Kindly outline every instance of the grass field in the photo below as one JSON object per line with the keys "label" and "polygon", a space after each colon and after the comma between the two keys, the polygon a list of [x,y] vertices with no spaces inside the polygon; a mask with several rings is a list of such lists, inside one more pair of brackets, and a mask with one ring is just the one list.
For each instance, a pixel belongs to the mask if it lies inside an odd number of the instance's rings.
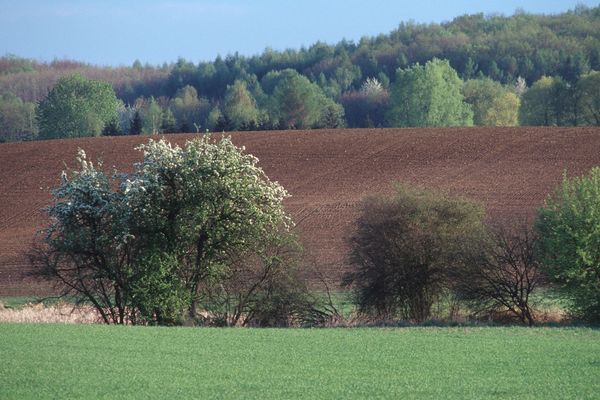
{"label": "grass field", "polygon": [[471,398],[598,398],[600,394],[600,331],[586,328],[453,328],[256,329],[162,328],[102,326],[0,324],[0,399],[47,398],[452,398],[460,399]]}

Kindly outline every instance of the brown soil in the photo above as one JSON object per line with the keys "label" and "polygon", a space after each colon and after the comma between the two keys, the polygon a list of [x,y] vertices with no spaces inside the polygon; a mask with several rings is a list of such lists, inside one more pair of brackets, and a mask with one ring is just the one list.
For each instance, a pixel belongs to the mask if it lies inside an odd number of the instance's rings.
{"label": "brown soil", "polygon": [[[436,129],[388,129],[289,131],[238,133],[232,135],[234,142],[259,158],[260,164],[270,178],[279,181],[293,196],[285,201],[311,258],[330,279],[337,279],[346,266],[346,240],[351,231],[361,198],[369,193],[391,192],[394,182],[400,181],[431,188],[438,188],[482,202],[491,218],[507,220],[524,215],[531,216],[560,181],[565,170],[571,176],[585,173],[592,167],[600,164],[600,128],[440,128]],[[93,160],[102,158],[106,168],[130,171],[133,162],[141,160],[141,154],[133,148],[149,138],[143,137],[96,138],[0,144],[0,296],[32,294],[49,290],[36,282],[25,278],[29,268],[25,254],[34,240],[34,234],[48,223],[41,209],[51,202],[50,189],[58,185],[60,174],[66,165],[73,166],[77,148],[81,146]],[[168,140],[182,144],[194,135],[167,135]]]}

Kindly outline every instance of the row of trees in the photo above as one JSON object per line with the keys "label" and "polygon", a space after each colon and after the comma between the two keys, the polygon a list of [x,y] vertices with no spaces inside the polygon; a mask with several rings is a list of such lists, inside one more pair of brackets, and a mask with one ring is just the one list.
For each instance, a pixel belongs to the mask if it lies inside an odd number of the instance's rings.
{"label": "row of trees", "polygon": [[[578,7],[572,11],[557,15],[533,15],[519,12],[509,17],[479,14],[462,16],[443,24],[425,24],[404,23],[388,35],[362,39],[357,43],[343,41],[335,45],[317,43],[307,48],[279,52],[267,49],[260,55],[246,57],[236,54],[197,64],[181,59],[174,63],[156,67],[135,62],[131,67],[96,67],[73,61],[54,61],[47,64],[11,56],[0,57],[0,132],[4,140],[34,137],[37,132],[35,123],[25,124],[21,121],[33,121],[31,111],[63,77],[77,73],[87,78],[110,83],[123,105],[122,115],[145,111],[135,104],[149,105],[153,99],[165,112],[181,90],[193,87],[203,107],[195,121],[203,130],[221,128],[243,129],[302,126],[278,120],[279,112],[262,97],[271,96],[273,87],[264,85],[272,76],[288,69],[295,71],[314,85],[308,92],[318,89],[319,97],[325,97],[329,109],[327,119],[339,119],[339,104],[343,105],[346,125],[353,127],[376,126],[393,126],[398,123],[397,116],[386,116],[397,88],[396,81],[401,77],[407,78],[407,74],[398,75],[397,70],[413,70],[417,64],[424,65],[436,58],[446,60],[464,82],[473,82],[465,86],[463,95],[472,108],[474,124],[491,125],[531,124],[564,125],[597,124],[598,107],[595,101],[579,101],[585,87],[590,95],[597,93],[596,81],[588,77],[586,83],[581,82],[591,71],[600,71],[600,8]],[[260,111],[257,119],[251,112],[242,119],[257,122],[244,124],[240,127],[228,120],[224,107],[227,94],[235,85],[238,89],[244,83]],[[523,117],[514,117],[523,88],[534,85],[546,87],[549,79],[559,83],[551,85],[562,94],[554,98],[567,99],[544,107],[552,109],[546,119],[534,102],[524,108]],[[195,130],[195,126],[166,114],[163,130]],[[374,97],[369,82],[378,81],[382,91]],[[130,119],[119,127],[124,133],[130,130]],[[18,117],[10,117],[9,110],[17,110]],[[456,120],[452,118],[443,124],[453,124]],[[475,88],[485,94],[472,93]],[[485,98],[484,107],[477,104]]]}
{"label": "row of trees", "polygon": [[594,71],[580,77],[577,81],[570,83],[559,77],[543,77],[532,85],[524,94],[522,98],[523,105],[520,111],[520,124],[525,125],[564,126],[593,125],[600,126],[600,72]]}
{"label": "row of trees", "polygon": [[364,201],[352,241],[352,263],[356,268],[345,276],[345,284],[353,289],[354,301],[362,312],[376,319],[405,319],[421,322],[431,317],[433,304],[445,303],[452,314],[461,303],[475,316],[505,320],[514,320],[533,325],[536,317],[536,295],[540,288],[560,290],[567,300],[571,317],[588,322],[600,323],[599,222],[596,217],[600,203],[600,168],[594,168],[588,176],[570,179],[565,176],[562,184],[538,212],[534,226],[516,224],[490,226],[483,222],[483,209],[475,203],[431,191],[399,185],[394,197],[372,196]]}
{"label": "row of trees", "polygon": [[475,14],[460,16],[451,21],[438,24],[419,24],[412,22],[403,22],[392,32],[372,37],[364,37],[357,42],[343,40],[334,45],[318,42],[305,49],[278,51],[267,49],[261,54],[248,57],[235,53],[209,62],[193,63],[180,58],[176,63],[159,66],[144,65],[136,60],[131,67],[94,67],[77,61],[57,60],[50,63],[43,63],[11,56],[0,57],[0,93],[11,92],[24,101],[38,102],[63,74],[80,73],[89,78],[110,82],[121,100],[131,105],[137,97],[171,97],[184,86],[190,85],[209,99],[223,98],[226,87],[238,79],[253,75],[259,80],[271,71],[292,68],[318,85],[331,97],[335,98],[345,92],[359,89],[362,82],[368,77],[375,77],[384,84],[394,79],[395,71],[417,63],[424,64],[434,58],[447,59],[463,80],[485,76],[506,84],[513,84],[520,75],[530,85],[544,76],[559,76],[571,83],[590,70],[600,70],[600,7],[588,8],[580,5],[573,10],[555,15],[534,15],[520,11],[511,16]]}
{"label": "row of trees", "polygon": [[[60,187],[54,191],[55,202],[46,209],[52,220],[31,260],[67,294],[81,303],[92,304],[106,323],[159,324],[166,325],[201,322],[220,325],[279,325],[324,323],[334,312],[312,295],[298,268],[300,249],[290,230],[292,222],[281,204],[287,193],[279,184],[269,181],[253,156],[244,153],[227,138],[215,141],[208,135],[188,142],[184,148],[173,147],[165,141],[150,141],[139,148],[144,154],[143,162],[135,165],[133,173],[106,176],[101,164],[94,165],[81,149],[78,154],[78,169],[63,174]],[[599,226],[600,168],[594,168],[588,177],[569,179],[565,176],[562,184],[539,211],[534,226],[491,227],[483,221],[484,211],[478,204],[431,191],[399,185],[394,197],[372,196],[365,200],[351,241],[353,270],[347,273],[343,283],[351,288],[359,311],[376,319],[404,319],[421,322],[431,317],[433,305],[443,303],[453,311],[463,304],[475,317],[516,320],[532,326],[536,317],[534,296],[540,287],[561,290],[568,300],[571,316],[589,322],[600,322]]]}
{"label": "row of trees", "polygon": [[126,134],[285,129],[337,128],[345,126],[345,109],[350,113],[348,120],[349,126],[388,126],[411,127],[489,125],[496,126],[533,125],[567,125],[600,124],[600,73],[592,72],[583,76],[572,86],[561,79],[544,77],[528,89],[523,81],[511,88],[486,78],[463,82],[447,61],[435,59],[422,66],[418,64],[397,71],[397,78],[388,91],[376,78],[367,78],[359,91],[343,96],[340,104],[328,98],[318,86],[293,70],[274,71],[266,75],[261,82],[237,80],[227,88],[223,103],[212,104],[190,85],[180,89],[173,98],[139,98],[129,107],[118,100],[109,83],[90,80],[78,75],[62,78],[37,108],[14,97],[3,98],[0,102],[0,120],[12,128],[6,133],[12,139],[26,133],[37,134],[41,138],[52,138]]}
{"label": "row of trees", "polygon": [[61,78],[37,108],[36,114],[40,138],[53,138],[147,133],[148,134],[186,132],[273,129],[301,129],[342,127],[344,123],[344,112],[342,106],[327,98],[319,87],[292,69],[267,74],[262,83],[255,82],[250,88],[247,82],[239,80],[228,86],[222,103],[211,104],[207,99],[200,97],[192,86],[186,86],[179,90],[173,98],[138,98],[133,105],[124,105],[116,96],[111,86],[105,82],[90,80],[78,75]]}

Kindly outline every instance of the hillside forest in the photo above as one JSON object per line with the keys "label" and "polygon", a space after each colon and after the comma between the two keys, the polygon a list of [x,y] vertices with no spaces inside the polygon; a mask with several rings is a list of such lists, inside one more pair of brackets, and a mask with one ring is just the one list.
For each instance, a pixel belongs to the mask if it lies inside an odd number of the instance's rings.
{"label": "hillside forest", "polygon": [[477,14],[460,16],[448,22],[425,24],[403,22],[392,32],[374,37],[364,37],[357,42],[342,40],[336,44],[316,43],[307,48],[278,51],[267,48],[260,55],[246,56],[237,53],[198,63],[183,59],[157,66],[136,61],[130,66],[109,67],[68,60],[44,62],[8,55],[0,57],[0,141],[8,141],[88,136],[246,130],[305,129],[349,127],[504,126],[529,125],[552,126],[600,125],[600,8],[579,7],[558,15],[537,15],[519,11],[510,16]]}

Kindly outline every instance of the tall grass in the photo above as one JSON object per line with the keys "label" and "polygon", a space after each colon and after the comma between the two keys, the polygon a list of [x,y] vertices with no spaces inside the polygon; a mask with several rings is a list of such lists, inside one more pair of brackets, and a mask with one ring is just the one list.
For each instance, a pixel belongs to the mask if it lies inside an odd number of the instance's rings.
{"label": "tall grass", "polygon": [[92,307],[86,306],[80,306],[76,307],[70,304],[61,302],[46,305],[42,303],[20,305],[15,307],[7,307],[0,303],[0,323],[56,323],[87,324],[96,323],[100,322],[99,315]]}

